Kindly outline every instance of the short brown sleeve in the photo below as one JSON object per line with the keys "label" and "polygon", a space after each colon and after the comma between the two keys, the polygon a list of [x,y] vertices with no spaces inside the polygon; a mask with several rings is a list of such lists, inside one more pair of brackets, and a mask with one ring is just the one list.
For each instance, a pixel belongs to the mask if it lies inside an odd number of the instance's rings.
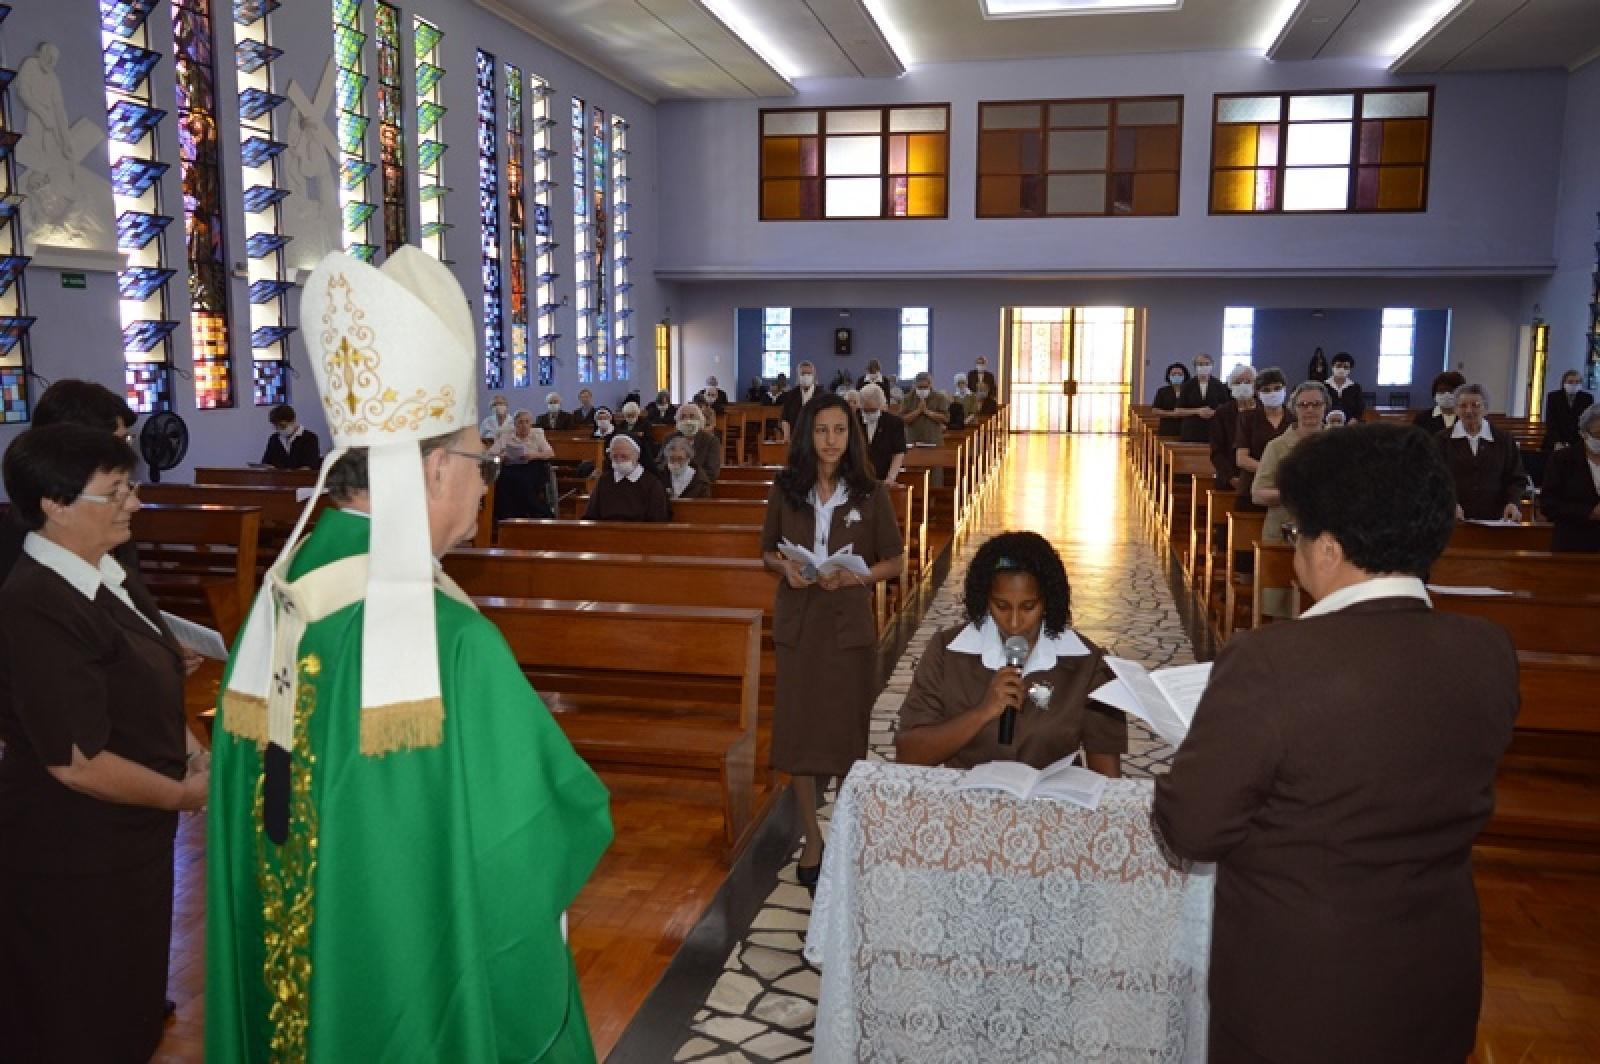
{"label": "short brown sleeve", "polygon": [[910,689],[901,707],[899,718],[899,731],[904,732],[916,728],[943,722],[953,715],[944,702],[944,669],[947,639],[941,634],[929,641],[915,671]]}
{"label": "short brown sleeve", "polygon": [[9,678],[12,713],[38,759],[47,766],[70,765],[74,746],[86,757],[94,757],[104,749],[112,733],[108,702],[111,688],[104,670],[115,649],[104,642],[82,610],[62,610],[59,603],[19,602],[13,597],[6,604],[0,624],[0,649]]}
{"label": "short brown sleeve", "polygon": [[775,483],[769,493],[761,538],[761,548],[764,553],[776,552],[782,536],[782,511],[785,504],[781,488]]}
{"label": "short brown sleeve", "polygon": [[891,493],[885,484],[879,483],[875,488],[873,504],[874,514],[874,540],[875,562],[898,557],[903,553],[904,539],[903,532],[896,519]]}

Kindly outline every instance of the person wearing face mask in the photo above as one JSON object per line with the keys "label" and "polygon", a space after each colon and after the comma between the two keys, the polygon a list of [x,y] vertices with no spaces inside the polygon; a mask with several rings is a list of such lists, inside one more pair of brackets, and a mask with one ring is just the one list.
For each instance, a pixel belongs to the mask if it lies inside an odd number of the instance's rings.
{"label": "person wearing face mask", "polygon": [[788,382],[786,374],[779,374],[764,390],[759,400],[763,406],[781,406],[785,395],[788,389]]}
{"label": "person wearing face mask", "polygon": [[[707,413],[696,404],[685,404],[678,410],[677,435],[690,442],[693,458],[692,464],[711,482],[715,482],[720,474],[723,458],[722,440],[708,426]],[[657,460],[657,471],[666,470],[665,444]]]}
{"label": "person wearing face mask", "polygon": [[667,390],[663,389],[658,392],[654,401],[645,408],[644,413],[645,419],[648,425],[664,424],[675,424],[676,408],[670,401],[670,395]]}
{"label": "person wearing face mask", "polygon": [[729,400],[727,393],[721,389],[715,376],[707,377],[705,388],[694,396],[695,401],[708,406],[719,416],[723,414]]}
{"label": "person wearing face mask", "polygon": [[966,376],[969,389],[975,393],[981,390],[986,390],[988,395],[993,397],[998,395],[998,389],[996,380],[989,368],[988,360],[983,356],[978,356],[975,360],[973,369],[968,372]]}
{"label": "person wearing face mask", "polygon": [[535,423],[538,428],[544,431],[558,431],[569,430],[575,427],[572,415],[562,409],[562,398],[558,393],[552,392],[546,396],[546,413],[538,416]]}
{"label": "person wearing face mask", "polygon": [[803,409],[814,397],[822,392],[817,386],[814,364],[809,361],[803,361],[798,366],[795,386],[785,393],[782,405],[782,422],[780,426],[781,438],[786,442],[790,441]]}
{"label": "person wearing face mask", "polygon": [[884,375],[879,359],[872,359],[867,363],[865,371],[856,384],[857,390],[863,389],[867,384],[876,384],[887,393],[888,389],[894,384],[894,378]]}
{"label": "person wearing face mask", "polygon": [[1188,368],[1182,363],[1176,362],[1168,365],[1166,372],[1166,383],[1156,391],[1152,404],[1158,410],[1169,412],[1171,416],[1160,417],[1157,429],[1157,436],[1175,438],[1180,436],[1182,429],[1182,417],[1178,415],[1180,399],[1190,379]]}
{"label": "person wearing face mask", "polygon": [[612,411],[607,407],[602,406],[595,409],[594,414],[592,437],[596,439],[605,439],[610,437],[616,430]]}
{"label": "person wearing face mask", "polygon": [[1413,424],[1431,435],[1453,428],[1457,418],[1455,390],[1467,382],[1461,373],[1454,370],[1442,372],[1434,377],[1431,387],[1434,403],[1432,410],[1419,412],[1413,420]]}
{"label": "person wearing face mask", "polygon": [[987,384],[983,384],[974,390],[972,401],[977,411],[969,421],[973,422],[983,420],[996,415],[999,409],[997,400]]}
{"label": "person wearing face mask", "polygon": [[503,433],[511,431],[512,425],[508,402],[504,395],[495,395],[491,400],[491,413],[480,422],[479,431],[480,438],[490,445]]}
{"label": "person wearing face mask", "polygon": [[1551,550],[1557,552],[1600,552],[1600,406],[1590,405],[1577,418],[1577,434],[1579,443],[1552,454],[1546,469],[1540,500],[1543,512],[1554,524]]}
{"label": "person wearing face mask", "polygon": [[[968,769],[993,760],[1017,761],[1042,769],[1081,749],[1089,769],[1111,777],[1120,777],[1120,757],[1128,750],[1126,715],[1089,701],[1089,693],[1114,679],[1100,648],[1070,629],[1070,583],[1059,555],[1044,537],[1026,531],[1003,533],[982,544],[965,577],[963,601],[966,624],[948,627],[929,640],[901,709],[896,741],[897,762]],[[1005,641],[1013,636],[1024,638],[1031,650],[1022,667],[1006,666]],[[1017,709],[1014,743],[1001,745],[998,720],[1007,708]]]}
{"label": "person wearing face mask", "polygon": [[316,434],[300,425],[294,407],[281,403],[272,409],[268,418],[275,431],[269,438],[259,464],[278,469],[317,469],[321,463],[320,443]]}
{"label": "person wearing face mask", "polygon": [[693,445],[681,435],[669,438],[663,448],[663,461],[659,469],[663,485],[671,499],[687,499],[710,498],[712,486],[702,473],[693,466]]}
{"label": "person wearing face mask", "polygon": [[911,394],[905,397],[899,414],[905,425],[906,437],[908,444],[932,445],[937,446],[943,442],[945,428],[949,420],[949,398],[931,387],[931,374],[923,372],[917,374]]}
{"label": "person wearing face mask", "polygon": [[850,407],[852,412],[859,415],[861,411],[861,392],[853,388],[842,392],[842,396]]}
{"label": "person wearing face mask", "polygon": [[1493,432],[1487,419],[1489,399],[1486,387],[1469,382],[1457,389],[1456,398],[1459,418],[1454,428],[1435,437],[1443,453],[1455,484],[1458,520],[1521,520],[1519,501],[1527,485],[1518,445],[1508,432]]}
{"label": "person wearing face mask", "polygon": [[901,469],[907,449],[906,426],[900,417],[884,409],[886,401],[882,388],[875,384],[868,384],[860,391],[860,419],[865,431],[868,457],[875,475],[880,480],[891,483],[895,481]]}
{"label": "person wearing face mask", "polygon": [[1595,402],[1592,394],[1580,388],[1581,378],[1577,370],[1568,370],[1562,375],[1560,387],[1546,395],[1544,417],[1546,429],[1542,444],[1542,453],[1547,456],[1557,450],[1577,446],[1580,442],[1578,427],[1579,417]]}
{"label": "person wearing face mask", "polygon": [[671,521],[671,506],[664,486],[658,477],[647,475],[639,460],[641,453],[639,445],[630,437],[616,433],[607,449],[609,470],[602,472],[596,483],[583,516],[584,520],[664,523]]}
{"label": "person wearing face mask", "polygon": [[[1291,427],[1267,444],[1252,483],[1252,500],[1256,506],[1267,508],[1262,528],[1262,541],[1282,540],[1282,526],[1289,519],[1277,486],[1277,469],[1298,445],[1322,431],[1330,405],[1328,387],[1320,382],[1305,381],[1294,390],[1289,401]],[[1267,589],[1263,594],[1263,612],[1273,617],[1286,618],[1294,615],[1294,591]]]}
{"label": "person wearing face mask", "polygon": [[1253,481],[1261,459],[1269,443],[1288,430],[1294,421],[1285,408],[1286,398],[1286,383],[1282,370],[1269,366],[1258,373],[1254,387],[1257,404],[1254,409],[1241,411],[1236,431],[1235,446],[1235,464],[1238,468],[1236,508],[1247,510],[1261,510],[1252,500]]}
{"label": "person wearing face mask", "polygon": [[658,453],[648,424],[637,401],[629,401],[623,404],[620,411],[621,417],[616,423],[615,430],[632,438],[641,446],[641,462],[648,468],[655,468]]}
{"label": "person wearing face mask", "polygon": [[541,429],[535,427],[533,415],[528,410],[517,410],[512,418],[510,431],[502,432],[489,448],[489,452],[501,458],[501,472],[496,485],[493,516],[496,521],[514,518],[553,518],[554,479],[551,464],[556,454]]}
{"label": "person wearing face mask", "polygon": [[1180,428],[1180,438],[1183,442],[1202,443],[1209,441],[1211,424],[1218,408],[1230,399],[1230,390],[1213,376],[1213,364],[1210,355],[1200,353],[1194,361],[1195,376],[1185,384],[1179,393],[1176,413],[1183,418]]}
{"label": "person wearing face mask", "polygon": [[1358,423],[1362,421],[1365,408],[1365,401],[1361,386],[1352,379],[1354,360],[1348,352],[1340,352],[1333,356],[1331,364],[1331,376],[1326,383],[1331,399],[1330,409],[1338,409],[1344,412],[1349,422]]}
{"label": "person wearing face mask", "polygon": [[1229,488],[1237,487],[1239,472],[1236,456],[1239,420],[1243,413],[1255,409],[1255,369],[1246,362],[1235,367],[1228,377],[1230,399],[1217,409],[1216,416],[1210,421],[1210,457],[1219,485]]}

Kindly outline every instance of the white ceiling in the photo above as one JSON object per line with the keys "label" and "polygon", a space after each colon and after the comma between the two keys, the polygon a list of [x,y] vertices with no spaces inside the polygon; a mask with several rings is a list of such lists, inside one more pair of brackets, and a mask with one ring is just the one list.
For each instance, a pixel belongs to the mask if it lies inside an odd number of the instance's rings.
{"label": "white ceiling", "polygon": [[[1440,8],[1441,0],[1185,0],[1178,10],[988,19],[979,0],[725,0],[764,37],[752,47],[697,0],[475,0],[650,99],[677,98],[773,97],[792,95],[794,78],[895,77],[903,67],[945,62],[1196,51],[1257,51],[1282,60],[1366,57],[1394,60],[1398,42],[1414,37]],[[1398,72],[1423,73],[1577,66],[1600,53],[1600,0],[1465,0],[1393,65]]]}

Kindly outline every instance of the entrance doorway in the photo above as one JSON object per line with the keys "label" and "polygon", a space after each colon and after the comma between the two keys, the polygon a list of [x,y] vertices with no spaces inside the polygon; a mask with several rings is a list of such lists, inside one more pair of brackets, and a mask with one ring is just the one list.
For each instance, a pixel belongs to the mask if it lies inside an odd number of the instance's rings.
{"label": "entrance doorway", "polygon": [[1133,307],[1011,307],[1004,310],[1003,330],[1009,351],[1010,431],[1019,432],[1121,433],[1125,431],[1135,354],[1142,342],[1144,311]]}

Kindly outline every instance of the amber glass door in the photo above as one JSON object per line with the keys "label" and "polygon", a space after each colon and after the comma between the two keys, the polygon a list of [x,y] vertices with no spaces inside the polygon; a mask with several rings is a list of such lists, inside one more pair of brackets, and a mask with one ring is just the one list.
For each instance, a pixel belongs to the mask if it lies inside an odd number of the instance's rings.
{"label": "amber glass door", "polygon": [[1010,430],[1022,432],[1064,432],[1119,433],[1125,429],[1133,359],[1139,338],[1141,311],[1132,307],[1007,307],[1005,329],[1010,355]]}

